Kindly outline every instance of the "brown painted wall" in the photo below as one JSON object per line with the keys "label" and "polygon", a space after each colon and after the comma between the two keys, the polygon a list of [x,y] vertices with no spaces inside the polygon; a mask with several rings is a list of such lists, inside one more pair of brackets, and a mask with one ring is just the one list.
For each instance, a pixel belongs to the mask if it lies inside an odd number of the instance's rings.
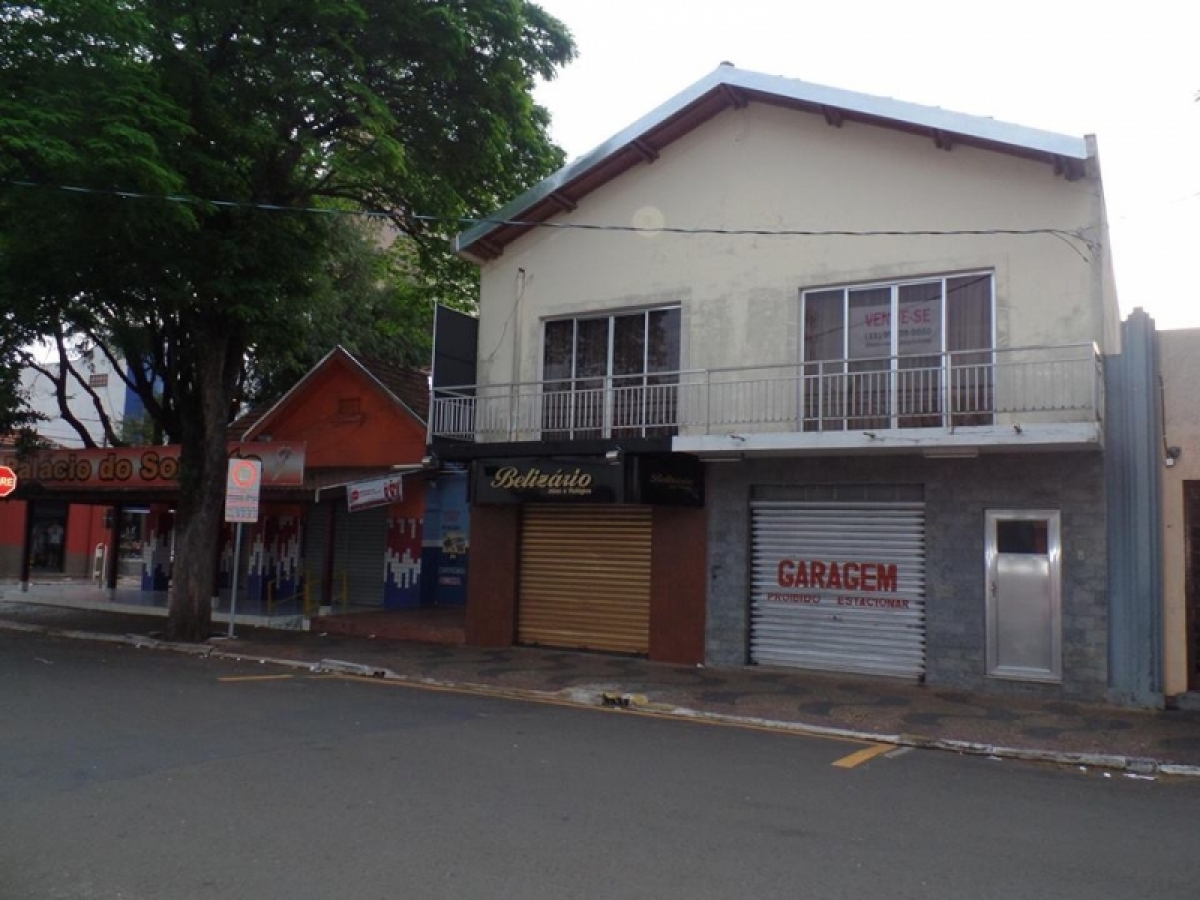
{"label": "brown painted wall", "polygon": [[655,507],[653,512],[652,541],[650,631],[650,659],[658,661],[685,664],[696,664],[704,662],[707,554],[706,509]]}
{"label": "brown painted wall", "polygon": [[[255,427],[252,435],[268,434],[276,441],[304,441],[306,445],[306,465],[309,469],[334,466],[382,466],[419,462],[426,452],[426,437],[424,426],[401,409],[362,374],[336,358],[328,367],[314,374],[306,385],[281,408],[272,413],[269,420]],[[339,411],[339,401],[358,402],[358,412]]]}
{"label": "brown painted wall", "polygon": [[508,647],[515,642],[516,609],[520,537],[520,506],[472,506],[471,512],[470,568],[468,578],[468,599],[466,613],[466,641],[469,645],[485,647]]}

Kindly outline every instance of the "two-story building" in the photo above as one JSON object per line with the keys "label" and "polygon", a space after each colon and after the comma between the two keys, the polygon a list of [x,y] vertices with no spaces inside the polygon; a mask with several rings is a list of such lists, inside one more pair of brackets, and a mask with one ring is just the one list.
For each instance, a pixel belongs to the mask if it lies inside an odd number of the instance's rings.
{"label": "two-story building", "polygon": [[472,462],[472,552],[467,641],[607,650],[684,663],[755,664],[921,679],[933,684],[1097,698],[1106,692],[1108,623],[1103,356],[1118,349],[1119,317],[1110,263],[1101,175],[1094,141],[723,66],[459,236],[456,250],[481,266],[477,383],[434,391],[430,446],[440,459]]}

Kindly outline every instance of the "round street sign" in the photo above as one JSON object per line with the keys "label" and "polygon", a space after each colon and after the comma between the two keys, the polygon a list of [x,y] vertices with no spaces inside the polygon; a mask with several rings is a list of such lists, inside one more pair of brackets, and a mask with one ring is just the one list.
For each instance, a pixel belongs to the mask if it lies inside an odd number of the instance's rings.
{"label": "round street sign", "polygon": [[229,473],[230,480],[233,486],[243,490],[249,490],[254,488],[258,480],[258,468],[251,460],[234,460]]}
{"label": "round street sign", "polygon": [[0,498],[6,497],[13,493],[16,489],[18,481],[17,474],[11,467],[0,465]]}

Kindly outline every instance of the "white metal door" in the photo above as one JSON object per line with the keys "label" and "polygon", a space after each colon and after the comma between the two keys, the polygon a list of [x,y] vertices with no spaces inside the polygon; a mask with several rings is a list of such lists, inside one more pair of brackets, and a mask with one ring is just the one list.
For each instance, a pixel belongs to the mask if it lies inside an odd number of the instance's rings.
{"label": "white metal door", "polygon": [[1060,514],[1056,511],[986,511],[986,530],[988,674],[997,677],[1036,681],[1061,681],[1061,655],[1060,563],[1061,559]]}
{"label": "white metal door", "polygon": [[752,580],[751,658],[754,663],[857,673],[919,678],[925,670],[925,559],[924,504],[920,502],[812,502],[756,500],[752,502],[753,557]]}

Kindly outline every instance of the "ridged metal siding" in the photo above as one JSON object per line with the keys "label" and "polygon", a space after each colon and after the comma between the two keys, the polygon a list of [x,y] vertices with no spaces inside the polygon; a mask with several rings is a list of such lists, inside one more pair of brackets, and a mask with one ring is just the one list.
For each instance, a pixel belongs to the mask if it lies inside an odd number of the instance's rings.
{"label": "ridged metal siding", "polygon": [[335,594],[339,603],[344,601],[353,606],[382,606],[384,601],[385,565],[388,507],[381,507],[350,513],[339,504],[336,542],[338,547],[335,563]]}
{"label": "ridged metal siding", "polygon": [[518,613],[518,642],[552,647],[589,649],[648,654],[651,557],[651,511],[649,507],[589,506],[527,506],[523,512]]}
{"label": "ridged metal siding", "polygon": [[314,603],[325,603],[328,599],[323,594],[326,567],[329,517],[332,513],[332,503],[319,503],[308,506],[304,524],[303,551],[303,573],[308,592]]}
{"label": "ridged metal siding", "polygon": [[[925,526],[924,503],[885,503],[752,501],[753,533],[751,659],[756,663],[833,671],[918,678],[925,670]],[[896,564],[896,592],[780,586],[779,565],[782,559]],[[768,600],[768,594],[800,594],[820,600],[811,604]],[[850,605],[857,597],[869,602],[906,602],[906,608],[873,608]]]}

